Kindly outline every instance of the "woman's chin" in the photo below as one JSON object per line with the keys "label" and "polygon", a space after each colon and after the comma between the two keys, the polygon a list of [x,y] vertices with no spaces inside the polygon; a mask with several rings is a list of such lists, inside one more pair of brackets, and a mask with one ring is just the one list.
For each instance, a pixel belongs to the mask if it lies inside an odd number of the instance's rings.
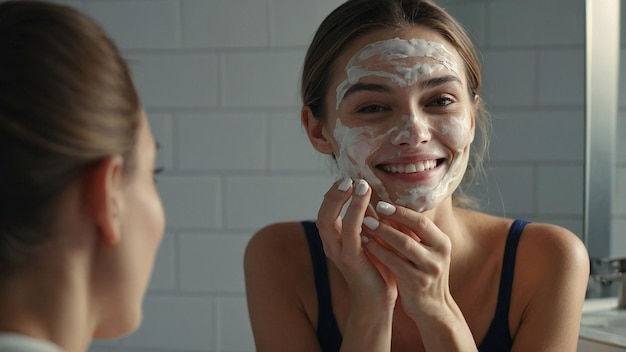
{"label": "woman's chin", "polygon": [[132,333],[138,329],[140,325],[142,318],[140,313],[139,316],[127,317],[124,319],[117,319],[114,321],[101,322],[94,332],[93,338],[103,340],[120,338],[128,335]]}

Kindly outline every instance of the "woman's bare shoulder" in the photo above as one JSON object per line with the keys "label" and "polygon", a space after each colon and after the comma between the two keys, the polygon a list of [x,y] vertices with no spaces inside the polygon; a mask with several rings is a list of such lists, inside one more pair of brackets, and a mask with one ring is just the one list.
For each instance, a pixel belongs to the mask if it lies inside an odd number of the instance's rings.
{"label": "woman's bare shoulder", "polygon": [[[561,226],[553,224],[536,222],[530,222],[524,227],[523,234],[520,240],[517,255],[518,258],[525,261],[535,262],[539,265],[548,264],[563,263],[564,260],[568,261],[581,262],[588,264],[588,259],[586,247],[579,237],[571,231]],[[463,214],[472,221],[473,232],[481,234],[481,237],[485,236],[489,240],[502,239],[508,232],[514,219],[500,217],[484,213],[472,211],[467,211]]]}
{"label": "woman's bare shoulder", "polygon": [[267,251],[277,254],[284,251],[288,253],[293,251],[295,245],[298,247],[306,243],[304,235],[304,231],[301,222],[284,222],[271,224],[264,227],[257,231],[252,237],[248,244],[248,249],[250,250],[266,252]]}
{"label": "woman's bare shoulder", "polygon": [[256,232],[248,243],[246,249],[244,259],[246,270],[258,267],[281,269],[279,272],[286,272],[286,265],[292,268],[307,264],[310,260],[305,254],[308,250],[308,246],[301,222],[289,222],[275,223],[264,227]]}
{"label": "woman's bare shoulder", "polygon": [[541,300],[550,301],[562,291],[565,295],[584,296],[588,279],[590,264],[587,249],[579,237],[569,230],[558,225],[543,223],[530,223],[525,228],[517,252],[516,269],[517,283],[523,283],[519,288],[528,299],[537,301]]}
{"label": "woman's bare shoulder", "polygon": [[557,225],[545,223],[531,223],[526,226],[521,242],[519,251],[523,256],[539,265],[560,266],[583,263],[585,266],[589,264],[589,260],[586,247],[579,237],[569,230],[563,227]]}

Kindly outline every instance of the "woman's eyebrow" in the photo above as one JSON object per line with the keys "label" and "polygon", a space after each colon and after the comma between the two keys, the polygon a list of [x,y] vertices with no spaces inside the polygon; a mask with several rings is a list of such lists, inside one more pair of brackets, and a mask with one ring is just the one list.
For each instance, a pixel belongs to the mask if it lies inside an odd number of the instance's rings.
{"label": "woman's eyebrow", "polygon": [[386,85],[382,84],[366,83],[356,83],[347,90],[343,96],[343,100],[347,99],[351,95],[361,91],[365,91],[383,93],[391,93],[392,89]]}
{"label": "woman's eyebrow", "polygon": [[431,79],[425,80],[420,83],[420,87],[425,90],[434,88],[440,85],[442,85],[450,82],[457,83],[462,86],[462,81],[457,76],[453,75],[447,75],[443,76],[437,77]]}

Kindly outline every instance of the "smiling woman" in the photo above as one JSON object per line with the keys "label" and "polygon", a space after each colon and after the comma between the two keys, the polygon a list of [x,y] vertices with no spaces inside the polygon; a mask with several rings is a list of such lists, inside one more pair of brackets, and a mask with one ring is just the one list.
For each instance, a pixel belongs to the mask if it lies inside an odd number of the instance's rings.
{"label": "smiling woman", "polygon": [[348,0],[328,16],[318,28],[305,58],[302,80],[302,122],[316,151],[334,156],[343,177],[330,188],[320,206],[316,222],[309,221],[273,224],[259,231],[249,243],[245,258],[247,297],[257,351],[555,351],[575,351],[588,274],[588,259],[584,245],[575,235],[561,226],[493,216],[471,209],[463,190],[472,184],[472,173],[478,170],[487,144],[489,122],[480,97],[482,71],[473,45],[457,21],[430,0]]}

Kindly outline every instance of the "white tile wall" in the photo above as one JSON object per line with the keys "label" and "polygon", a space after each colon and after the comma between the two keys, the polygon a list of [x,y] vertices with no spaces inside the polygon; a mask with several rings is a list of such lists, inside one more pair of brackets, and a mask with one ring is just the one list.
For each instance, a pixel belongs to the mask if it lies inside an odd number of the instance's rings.
{"label": "white tile wall", "polygon": [[[179,251],[185,255],[179,258],[180,290],[185,292],[204,293],[210,292],[231,294],[244,292],[243,261],[241,256],[250,237],[250,234],[205,234],[181,234],[179,240]],[[224,268],[228,268],[228,275],[224,275]]]}
{"label": "white tile wall", "polygon": [[514,161],[534,163],[556,161],[583,162],[584,145],[580,142],[584,139],[584,126],[582,122],[584,115],[582,109],[553,110],[547,111],[531,110],[507,112],[493,109],[493,127],[492,146],[490,155],[493,161]]}
{"label": "white tile wall", "polygon": [[243,351],[250,350],[250,346],[254,345],[251,329],[248,325],[242,324],[242,321],[247,321],[248,317],[248,313],[245,296],[235,296],[218,298],[218,339],[218,351]]}
{"label": "white tile wall", "polygon": [[294,109],[293,111],[285,113],[275,113],[270,117],[269,134],[269,168],[274,171],[291,172],[304,171],[318,173],[330,170],[333,163],[331,156],[318,153],[311,145],[299,118],[299,109]]}
{"label": "white tile wall", "polygon": [[526,1],[514,1],[494,1],[489,3],[488,14],[489,37],[492,45],[501,47],[540,46],[556,46],[583,45],[585,36],[585,28],[584,24],[585,14],[583,1],[560,0],[542,1],[538,0]]}
{"label": "white tile wall", "polygon": [[575,106],[582,107],[584,104],[584,86],[585,73],[580,68],[585,66],[585,55],[583,47],[574,49],[549,49],[541,50],[538,55],[538,79],[537,104],[541,106]]}
{"label": "white tile wall", "polygon": [[237,48],[264,47],[268,45],[269,41],[268,35],[269,31],[267,2],[256,0],[182,0],[182,7],[184,42],[184,47],[195,48],[224,48],[228,47]]}
{"label": "white tile wall", "polygon": [[143,308],[144,312],[144,320],[140,328],[134,333],[121,341],[121,345],[126,347],[150,349],[151,350],[190,351],[216,350],[216,328],[218,323],[215,318],[216,312],[216,298],[209,296],[171,295],[166,296],[153,294],[146,297]]}
{"label": "white tile wall", "polygon": [[549,166],[542,166],[538,168],[537,182],[538,186],[536,191],[537,195],[537,213],[548,215],[560,214],[565,215],[577,215],[580,211],[580,206],[583,202],[583,196],[582,192],[573,192],[571,191],[584,188],[583,177],[583,168],[579,166],[551,165]]}
{"label": "white tile wall", "polygon": [[180,16],[178,16],[178,3],[167,0],[136,0],[130,1],[110,0],[108,1],[85,1],[83,9],[86,13],[99,19],[101,25],[105,27],[110,35],[115,38],[117,45],[123,49],[174,49],[179,46]]}
{"label": "white tile wall", "polygon": [[298,105],[298,77],[304,57],[304,50],[300,49],[277,49],[272,52],[249,52],[224,54],[223,58],[222,81],[222,102],[225,107],[244,107],[255,108],[262,107],[266,108],[293,107]]}
{"label": "white tile wall", "polygon": [[[271,34],[271,42],[273,46],[291,46],[302,47],[303,43],[310,42],[322,16],[321,10],[322,4],[318,1],[269,0],[271,22],[270,26]],[[294,14],[308,14],[305,16],[294,16]]]}
{"label": "white tile wall", "polygon": [[176,230],[183,229],[220,229],[222,225],[222,182],[218,176],[206,175],[169,175],[174,172],[173,170],[168,174],[158,177],[158,188],[162,197],[166,214],[167,228]]}
{"label": "white tile wall", "polygon": [[324,194],[330,186],[331,180],[323,175],[311,176],[307,174],[295,175],[278,175],[265,175],[235,176],[229,177],[225,186],[226,197],[223,204],[226,214],[226,228],[239,230],[248,229],[258,229],[272,222],[285,221],[296,219],[311,219],[315,217]]}
{"label": "white tile wall", "polygon": [[179,166],[181,170],[198,170],[209,171],[232,170],[250,171],[266,169],[267,161],[267,113],[240,113],[224,112],[226,113],[192,114],[181,114],[178,123],[177,133]]}
{"label": "white tile wall", "polygon": [[145,105],[149,108],[160,108],[171,109],[197,107],[204,108],[217,106],[219,89],[218,58],[216,54],[181,51],[175,51],[134,54],[126,55],[130,62],[136,84]]}
{"label": "white tile wall", "polygon": [[[301,126],[298,98],[300,65],[317,24],[342,0],[56,0],[84,10],[102,24],[130,60],[134,76],[160,147],[158,163],[167,169],[157,180],[167,214],[167,233],[158,254],[147,297],[143,325],[135,334],[115,341],[95,342],[90,351],[142,352],[149,351],[254,351],[252,336],[247,319],[241,257],[248,239],[257,229],[272,222],[314,218],[323,195],[333,178],[330,159],[313,151]],[[480,47],[484,68],[483,96],[494,117],[494,133],[488,179],[475,193],[482,198],[486,210],[495,214],[558,223],[580,234],[582,213],[584,12],[582,1],[544,0],[441,0],[448,10],[462,21]],[[614,244],[626,247],[626,241],[616,238]],[[622,168],[626,168],[626,156],[622,153]]]}
{"label": "white tile wall", "polygon": [[527,218],[534,212],[536,182],[535,171],[532,166],[516,165],[504,166],[494,166],[488,170],[489,174],[488,178],[489,180],[486,192],[487,200],[485,208],[488,212],[510,217],[515,215]]}
{"label": "white tile wall", "polygon": [[537,76],[536,71],[537,65],[535,51],[530,49],[523,48],[523,49],[512,48],[510,49],[486,49],[482,51],[484,68],[482,97],[488,106],[492,108],[500,107],[517,108],[530,108],[534,106],[537,87]]}

